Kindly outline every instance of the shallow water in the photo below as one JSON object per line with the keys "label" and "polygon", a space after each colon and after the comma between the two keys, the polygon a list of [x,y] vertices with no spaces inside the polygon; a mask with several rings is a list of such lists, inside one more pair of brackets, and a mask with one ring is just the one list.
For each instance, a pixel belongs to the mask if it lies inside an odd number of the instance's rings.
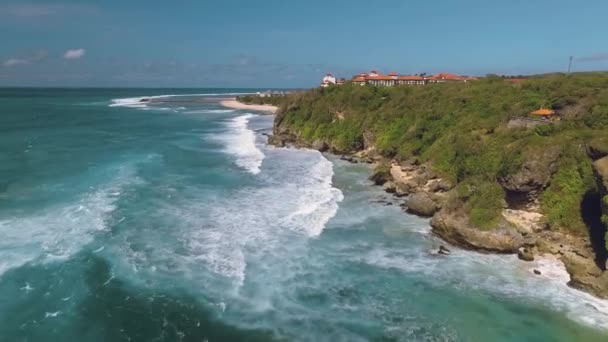
{"label": "shallow water", "polygon": [[[240,110],[229,110],[200,100],[248,90],[117,90],[5,89],[0,91],[0,341],[61,341],[195,341],[282,340],[313,341],[605,341],[608,336],[608,303],[566,287],[567,276],[557,261],[547,259],[525,264],[513,256],[482,255],[453,248],[449,258],[434,254],[440,242],[429,233],[428,220],[404,214],[397,205],[386,206],[377,199],[393,200],[366,180],[367,166],[349,164],[314,151],[272,148],[264,143],[272,122],[272,117]],[[541,276],[532,275],[534,267],[543,271]],[[167,98],[162,94],[186,95]]]}

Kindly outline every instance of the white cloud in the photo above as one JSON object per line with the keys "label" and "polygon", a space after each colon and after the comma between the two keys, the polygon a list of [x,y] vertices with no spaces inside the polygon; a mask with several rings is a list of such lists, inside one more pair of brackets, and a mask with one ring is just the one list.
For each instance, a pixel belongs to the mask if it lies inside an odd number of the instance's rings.
{"label": "white cloud", "polygon": [[18,65],[29,64],[30,62],[24,59],[12,58],[7,60],[2,64],[6,67],[9,67]]}
{"label": "white cloud", "polygon": [[28,55],[15,58],[11,58],[5,61],[3,64],[4,67],[11,67],[21,65],[25,65],[40,61],[44,59],[48,56],[48,52],[45,50],[39,50]]}
{"label": "white cloud", "polygon": [[52,17],[71,15],[85,15],[98,13],[98,8],[93,5],[71,4],[43,4],[28,2],[23,2],[22,0],[18,2],[0,4],[0,18],[17,19],[40,19]]}
{"label": "white cloud", "polygon": [[70,49],[65,52],[64,57],[66,59],[78,59],[84,56],[86,52],[86,50],[82,48],[78,48],[80,49]]}

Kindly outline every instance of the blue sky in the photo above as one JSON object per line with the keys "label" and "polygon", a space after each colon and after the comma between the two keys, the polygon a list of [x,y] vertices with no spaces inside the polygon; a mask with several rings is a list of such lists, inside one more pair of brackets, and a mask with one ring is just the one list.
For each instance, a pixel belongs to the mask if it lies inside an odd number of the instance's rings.
{"label": "blue sky", "polygon": [[608,1],[602,0],[389,0],[385,1],[349,0],[287,0],[241,1],[232,0],[166,1],[109,0],[105,1],[34,1],[0,0],[0,86],[241,87],[308,87],[316,85],[326,71],[345,77],[372,69],[388,72],[412,73],[449,71],[468,75],[536,73],[566,70],[569,55],[575,56],[575,71],[608,70]]}

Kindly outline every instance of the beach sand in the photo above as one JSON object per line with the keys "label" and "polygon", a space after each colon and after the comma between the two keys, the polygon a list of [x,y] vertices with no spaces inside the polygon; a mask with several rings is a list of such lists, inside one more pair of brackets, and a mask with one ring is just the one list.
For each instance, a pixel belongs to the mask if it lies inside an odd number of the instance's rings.
{"label": "beach sand", "polygon": [[276,113],[278,107],[270,105],[254,105],[246,104],[236,101],[236,99],[227,99],[225,100],[219,101],[221,105],[228,108],[239,109],[248,109],[258,111],[264,111],[274,113]]}

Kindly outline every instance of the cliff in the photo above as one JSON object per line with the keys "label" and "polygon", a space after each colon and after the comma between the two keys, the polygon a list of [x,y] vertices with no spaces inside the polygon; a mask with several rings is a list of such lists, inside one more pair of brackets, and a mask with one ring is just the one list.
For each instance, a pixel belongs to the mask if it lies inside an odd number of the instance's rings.
{"label": "cliff", "polygon": [[[507,253],[519,252],[522,258],[529,259],[536,253],[555,253],[561,255],[573,276],[573,285],[603,296],[608,296],[608,283],[599,286],[596,280],[605,277],[604,266],[597,263],[598,255],[607,254],[605,244],[598,249],[596,236],[606,230],[594,223],[599,220],[599,192],[605,197],[605,189],[598,184],[598,166],[593,161],[608,151],[608,74],[592,73],[580,75],[540,77],[516,85],[493,78],[465,84],[438,84],[419,87],[407,86],[381,88],[350,85],[312,90],[291,95],[285,98],[275,119],[272,143],[279,145],[291,144],[355,156],[364,161],[378,161],[382,164],[373,181],[398,196],[408,196],[403,205],[411,213],[434,217],[431,222],[434,232],[447,241],[464,247],[483,251]],[[514,117],[526,117],[530,111],[549,105],[561,116],[562,121],[529,127],[510,127],[508,123]],[[534,222],[517,219],[532,215]]]}

